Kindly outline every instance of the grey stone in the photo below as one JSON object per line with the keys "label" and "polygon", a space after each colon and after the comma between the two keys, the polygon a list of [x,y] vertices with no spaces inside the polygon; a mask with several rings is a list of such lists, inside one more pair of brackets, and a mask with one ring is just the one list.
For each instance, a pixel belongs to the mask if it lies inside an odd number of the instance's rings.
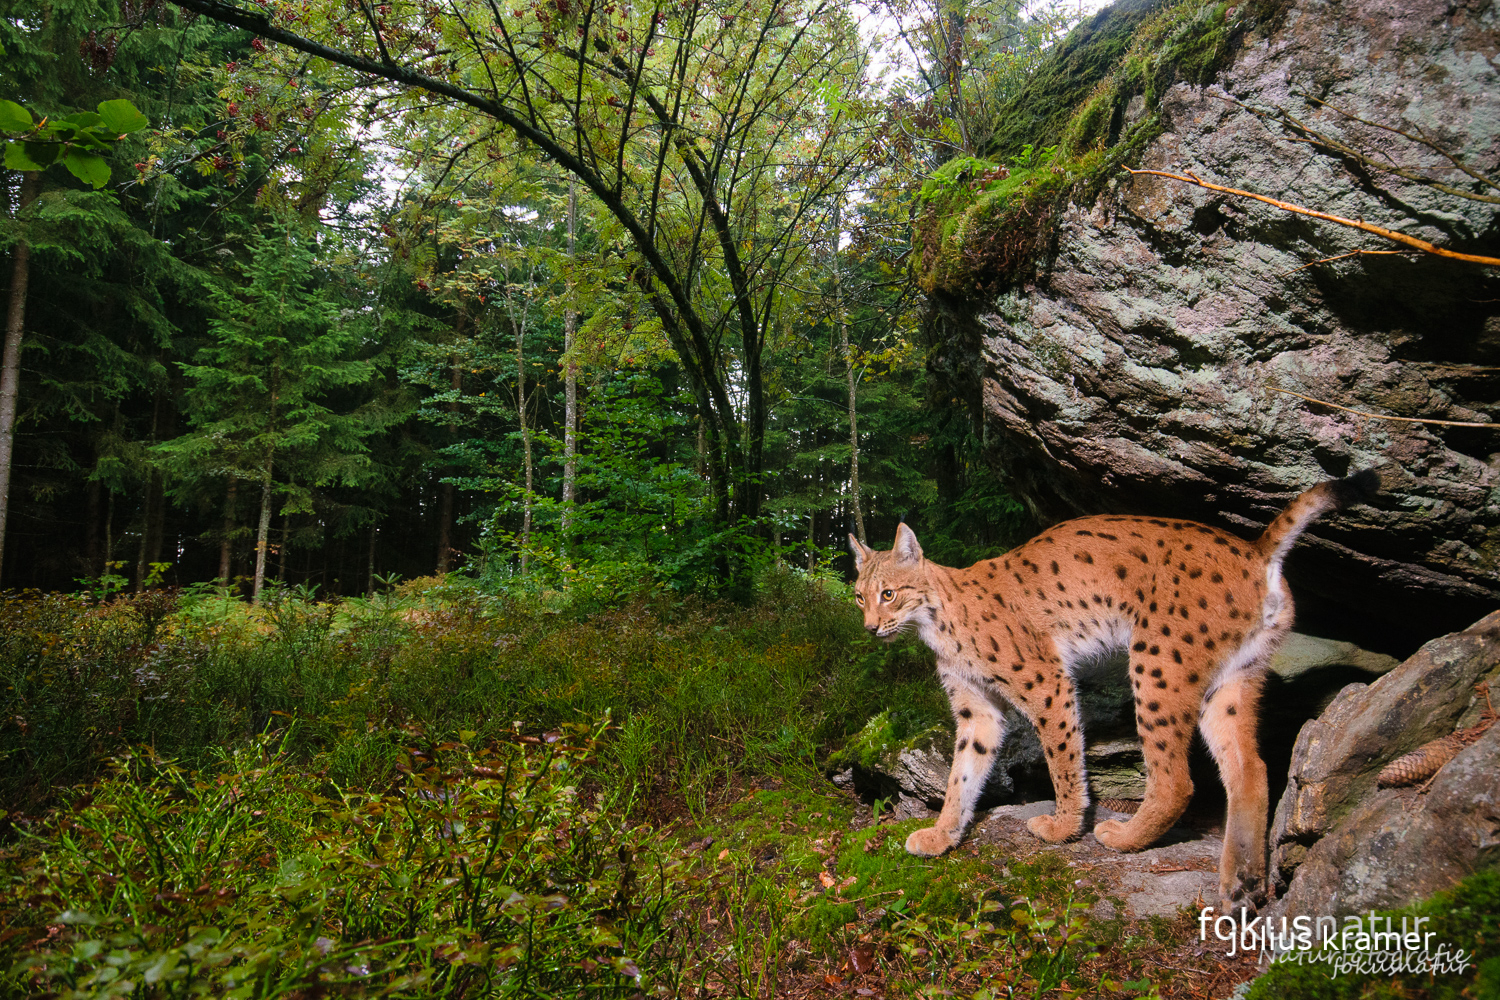
{"label": "grey stone", "polygon": [[1493,727],[1477,742],[1463,751],[1439,771],[1425,794],[1414,788],[1376,790],[1357,802],[1341,821],[1307,851],[1287,894],[1273,913],[1278,917],[1337,915],[1403,906],[1449,887],[1475,871],[1500,868],[1500,727]]}
{"label": "grey stone", "polygon": [[1435,739],[1478,722],[1486,702],[1473,691],[1478,682],[1500,682],[1500,612],[1494,612],[1467,630],[1432,641],[1398,667],[1370,684],[1349,684],[1319,718],[1305,724],[1294,747],[1287,788],[1277,807],[1270,834],[1272,879],[1287,892],[1283,904],[1289,914],[1349,912],[1373,906],[1399,906],[1451,884],[1458,874],[1500,864],[1500,727],[1495,728],[1440,770],[1428,790],[1376,788],[1377,773],[1387,763]]}
{"label": "grey stone", "polygon": [[1290,634],[1278,652],[1273,656],[1269,666],[1270,672],[1286,680],[1291,680],[1319,668],[1350,667],[1367,672],[1373,676],[1384,674],[1398,666],[1400,661],[1394,657],[1361,649],[1353,643],[1325,639],[1294,632]]}

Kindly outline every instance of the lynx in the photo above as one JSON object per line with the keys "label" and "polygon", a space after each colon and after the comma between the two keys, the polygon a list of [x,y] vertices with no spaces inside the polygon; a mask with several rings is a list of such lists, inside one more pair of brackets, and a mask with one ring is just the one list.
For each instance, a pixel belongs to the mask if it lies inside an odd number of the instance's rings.
{"label": "lynx", "polygon": [[960,570],[925,561],[913,531],[902,523],[890,552],[876,552],[849,536],[858,574],[855,594],[869,632],[888,640],[911,629],[932,649],[956,719],[955,755],[944,803],[935,825],[912,832],[905,845],[910,854],[936,857],[956,845],[965,833],[1005,729],[997,703],[1008,700],[1028,718],[1041,738],[1056,796],[1055,813],[1027,821],[1032,834],[1059,843],[1081,835],[1088,801],[1079,708],[1071,671],[1078,663],[1117,649],[1128,649],[1136,721],[1143,743],[1147,780],[1144,802],[1130,821],[1106,820],[1093,827],[1099,842],[1119,851],[1135,851],[1151,845],[1180,817],[1193,791],[1186,755],[1195,724],[1201,729],[1229,796],[1220,869],[1220,907],[1251,906],[1264,898],[1268,787],[1256,737],[1257,704],[1267,663],[1293,623],[1293,603],[1281,575],[1282,562],[1298,536],[1320,513],[1365,501],[1379,490],[1379,473],[1368,469],[1346,479],[1325,482],[1299,495],[1253,543],[1189,520],[1099,515],[1061,523],[1003,556]]}

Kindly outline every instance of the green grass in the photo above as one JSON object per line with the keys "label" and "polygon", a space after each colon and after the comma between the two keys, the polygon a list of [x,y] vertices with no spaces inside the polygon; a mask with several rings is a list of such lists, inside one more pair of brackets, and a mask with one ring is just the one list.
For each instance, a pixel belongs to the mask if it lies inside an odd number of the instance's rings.
{"label": "green grass", "polygon": [[575,602],[567,594],[495,595],[459,580],[409,585],[368,601],[321,604],[282,592],[256,610],[231,600],[152,593],[102,604],[61,595],[11,594],[0,608],[4,836],[0,848],[0,994],[275,997],[320,994],[427,996],[681,995],[772,996],[800,977],[834,974],[851,949],[878,948],[894,996],[940,981],[969,989],[993,973],[1038,986],[1089,960],[1087,950],[1011,918],[1012,908],[1069,925],[1067,879],[965,853],[932,862],[901,849],[912,822],[854,830],[855,802],[826,783],[827,760],[875,717],[903,732],[925,731],[948,715],[923,647],[870,642],[842,585],[773,573],[751,607],[707,603],[654,590]]}

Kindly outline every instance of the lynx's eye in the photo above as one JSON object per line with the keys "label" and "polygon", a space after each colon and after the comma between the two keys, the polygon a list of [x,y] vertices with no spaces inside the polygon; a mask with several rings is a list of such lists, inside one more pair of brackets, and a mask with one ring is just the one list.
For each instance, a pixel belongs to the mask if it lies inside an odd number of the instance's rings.
{"label": "lynx's eye", "polygon": [[894,591],[889,589],[882,591],[880,597],[883,602],[888,602],[892,600],[894,596]]}
{"label": "lynx's eye", "polygon": [[862,606],[865,602],[864,597],[860,594],[856,594],[855,599],[857,603]]}

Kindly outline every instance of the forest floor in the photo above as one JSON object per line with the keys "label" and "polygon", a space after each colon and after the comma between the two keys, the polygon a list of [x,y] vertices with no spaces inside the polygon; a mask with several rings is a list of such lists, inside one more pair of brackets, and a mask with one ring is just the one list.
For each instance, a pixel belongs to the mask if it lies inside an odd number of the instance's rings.
{"label": "forest floor", "polygon": [[422,581],[370,600],[325,604],[282,592],[262,607],[152,593],[104,604],[58,595],[11,595],[0,609],[0,756],[0,994],[78,996],[544,996],[851,997],[1154,996],[1220,1000],[1256,973],[1254,958],[1224,959],[1222,944],[1199,941],[1198,909],[1213,896],[1218,849],[1211,818],[1172,833],[1161,847],[1125,858],[1092,838],[1054,848],[1025,833],[1024,818],[1051,805],[1004,806],[982,815],[963,845],[938,860],[907,855],[903,840],[926,820],[901,820],[831,784],[820,763],[880,711],[918,731],[948,714],[923,648],[868,643],[840,584],[781,575],[765,581],[755,606],[716,605],[650,589],[633,596],[488,595],[465,583]]}

